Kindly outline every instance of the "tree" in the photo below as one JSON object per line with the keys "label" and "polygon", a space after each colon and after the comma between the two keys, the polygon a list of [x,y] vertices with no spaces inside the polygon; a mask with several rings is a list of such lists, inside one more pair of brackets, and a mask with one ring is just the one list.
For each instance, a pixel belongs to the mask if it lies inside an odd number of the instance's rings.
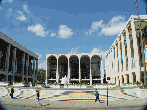
{"label": "tree", "polygon": [[40,83],[44,83],[46,78],[46,70],[42,69],[39,69],[38,72],[37,79]]}

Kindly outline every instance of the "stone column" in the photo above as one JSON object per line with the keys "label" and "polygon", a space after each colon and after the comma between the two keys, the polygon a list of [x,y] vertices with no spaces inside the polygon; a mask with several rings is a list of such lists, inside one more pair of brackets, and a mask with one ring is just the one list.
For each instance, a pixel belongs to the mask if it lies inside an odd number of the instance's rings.
{"label": "stone column", "polygon": [[59,78],[58,65],[58,55],[57,57],[57,64],[56,77],[56,82],[59,83]]}
{"label": "stone column", "polygon": [[17,73],[17,64],[18,58],[17,55],[18,57],[17,51],[18,51],[16,47],[16,54],[15,67],[15,73]]}
{"label": "stone column", "polygon": [[123,80],[123,76],[120,74],[119,78],[120,80],[120,86],[122,86],[123,82],[122,84]]}
{"label": "stone column", "polygon": [[136,73],[132,72],[133,73],[129,74],[129,78],[131,78],[130,80],[130,84],[131,82],[133,84],[134,79],[133,81],[134,75]]}
{"label": "stone column", "polygon": [[131,45],[129,32],[128,28],[125,28],[126,34],[127,48],[128,62],[128,70],[129,78],[129,82],[132,83],[132,77],[131,68],[132,64],[131,55]]}
{"label": "stone column", "polygon": [[69,61],[69,55],[68,57],[68,76],[67,74],[68,83],[70,83],[70,74]]}
{"label": "stone column", "polygon": [[122,52],[123,64],[123,69],[122,67],[123,71],[123,74],[127,74],[125,73],[126,71],[126,63],[125,50],[124,37],[123,33],[122,35],[121,33],[122,46]]}
{"label": "stone column", "polygon": [[[109,49],[108,58],[108,76],[107,77],[111,76],[110,75],[110,51]],[[109,84],[109,81],[108,82]]]}
{"label": "stone column", "polygon": [[7,53],[6,51],[6,56],[4,62],[4,71],[6,71],[6,68],[7,64],[6,66],[7,60],[6,62],[7,57]]}
{"label": "stone column", "polygon": [[23,53],[22,56],[22,82],[24,82],[24,69],[25,57],[25,53]]}
{"label": "stone column", "polygon": [[[117,77],[118,66],[117,66],[118,60],[117,60],[117,44],[115,44],[115,77]],[[117,82],[117,78],[116,78],[116,82]],[[117,83],[116,83],[117,84]]]}
{"label": "stone column", "polygon": [[113,55],[112,57],[113,53],[112,48],[111,49],[111,77],[110,75],[111,78],[110,83],[113,83],[113,79],[112,81],[113,77],[113,69],[112,65],[113,59]]}
{"label": "stone column", "polygon": [[27,77],[26,75],[27,79],[26,77],[28,83],[28,74],[29,62],[29,55],[27,55],[26,64],[26,73]]}
{"label": "stone column", "polygon": [[[38,69],[38,59],[36,59],[36,83],[37,81]],[[46,75],[46,85],[47,83],[47,73]],[[47,63],[46,62],[46,64],[47,64]]]}
{"label": "stone column", "polygon": [[147,77],[146,79],[147,75],[147,64],[146,66],[147,60],[147,48],[145,49],[145,45],[147,45],[147,41],[145,37],[144,39],[144,50],[145,50],[144,61],[143,60],[144,64],[144,84],[147,85]]}
{"label": "stone column", "polygon": [[91,67],[91,56],[90,58],[90,85],[92,85],[92,78]]}
{"label": "stone column", "polygon": [[107,58],[107,70],[106,79],[107,81],[107,77],[109,76],[109,53],[108,51]]}
{"label": "stone column", "polygon": [[106,75],[106,79],[107,81],[108,70],[108,66],[107,55],[106,55],[105,59],[105,63]]}
{"label": "stone column", "polygon": [[[111,72],[111,51],[110,49],[109,58],[109,76],[110,78],[112,73]],[[111,83],[111,80],[107,81],[110,83]]]}
{"label": "stone column", "polygon": [[10,53],[10,46],[12,45],[8,44],[7,46],[7,50],[6,61],[6,81],[8,81],[8,75],[9,69],[9,65]]}
{"label": "stone column", "polygon": [[33,73],[32,84],[35,85],[35,58],[33,58]]}
{"label": "stone column", "polygon": [[80,63],[81,57],[79,57],[79,84],[81,81],[81,69],[80,68],[81,64]]}
{"label": "stone column", "polygon": [[46,65],[47,63],[46,72],[46,84],[48,84],[48,79],[49,67],[49,61],[48,60],[49,56],[47,57],[46,55]]}
{"label": "stone column", "polygon": [[29,59],[29,64],[28,62],[29,66],[28,71],[28,76],[30,77],[31,76],[30,72],[31,73],[30,69],[31,63],[31,59]]}
{"label": "stone column", "polygon": [[119,65],[119,73],[120,85],[122,85],[121,76],[120,78],[121,74],[121,39],[118,39],[118,53]]}
{"label": "stone column", "polygon": [[16,56],[16,48],[14,48],[13,51],[13,83],[14,81],[15,72],[15,68]]}
{"label": "stone column", "polygon": [[136,35],[136,32],[134,19],[131,20],[132,34],[133,39],[134,53],[134,59],[135,69],[136,77],[136,81],[139,81],[140,83],[140,69],[139,56],[139,48],[138,39]]}
{"label": "stone column", "polygon": [[[103,83],[104,73],[103,65],[102,54],[101,56],[101,83]],[[99,60],[99,62],[100,62],[100,61]]]}
{"label": "stone column", "polygon": [[117,85],[119,85],[119,76],[117,76]]}
{"label": "stone column", "polygon": [[127,83],[127,74],[124,74],[124,83]]}
{"label": "stone column", "polygon": [[114,45],[112,48],[112,54],[113,58],[112,56],[113,60],[113,76],[112,74],[113,82],[111,83],[115,83],[115,78],[114,80],[115,74],[115,64],[114,51]]}
{"label": "stone column", "polygon": [[[111,51],[110,54],[110,78],[112,78],[113,73],[112,70],[112,49],[109,51]],[[110,83],[112,83],[111,79],[110,81]]]}

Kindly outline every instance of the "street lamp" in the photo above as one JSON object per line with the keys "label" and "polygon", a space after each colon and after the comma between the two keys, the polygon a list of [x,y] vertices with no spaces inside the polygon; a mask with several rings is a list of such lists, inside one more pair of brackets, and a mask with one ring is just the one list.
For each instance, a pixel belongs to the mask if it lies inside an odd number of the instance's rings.
{"label": "street lamp", "polygon": [[[108,105],[108,81],[106,81],[107,83],[107,107]],[[110,80],[110,77],[107,77],[107,80]]]}

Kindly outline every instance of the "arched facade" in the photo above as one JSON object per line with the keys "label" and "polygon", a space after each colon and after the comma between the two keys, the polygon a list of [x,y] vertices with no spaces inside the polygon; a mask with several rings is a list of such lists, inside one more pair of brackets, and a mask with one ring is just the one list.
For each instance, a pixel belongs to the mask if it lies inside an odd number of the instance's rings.
{"label": "arched facade", "polygon": [[[81,53],[83,54],[46,54],[46,62],[47,66],[46,75],[46,84],[50,82],[55,82],[60,83],[62,78],[66,76],[68,79],[68,83],[88,83],[91,85],[96,82],[96,83],[101,82],[103,83],[103,79],[102,81],[101,76],[103,77],[104,76],[104,72],[101,68],[103,69],[103,65],[102,61],[101,54],[85,54]],[[53,75],[51,72],[51,69],[49,69],[53,67],[54,67],[53,71]],[[102,71],[102,73],[100,72]],[[51,60],[52,59],[54,60]],[[52,62],[54,63],[51,63]]]}

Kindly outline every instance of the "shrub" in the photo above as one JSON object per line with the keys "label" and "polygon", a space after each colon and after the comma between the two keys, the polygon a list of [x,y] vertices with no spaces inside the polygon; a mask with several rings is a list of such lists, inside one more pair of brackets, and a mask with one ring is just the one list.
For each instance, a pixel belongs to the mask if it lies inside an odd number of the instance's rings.
{"label": "shrub", "polygon": [[134,82],[133,85],[134,83],[134,85],[138,83]]}
{"label": "shrub", "polygon": [[7,83],[9,81],[1,81]]}
{"label": "shrub", "polygon": [[52,83],[48,83],[48,85],[52,85]]}
{"label": "shrub", "polygon": [[123,83],[124,87],[126,84],[127,83]]}
{"label": "shrub", "polygon": [[88,84],[82,83],[82,85],[86,85]]}
{"label": "shrub", "polygon": [[14,82],[16,84],[23,83],[25,82]]}
{"label": "shrub", "polygon": [[54,83],[54,85],[59,85],[59,83]]}

